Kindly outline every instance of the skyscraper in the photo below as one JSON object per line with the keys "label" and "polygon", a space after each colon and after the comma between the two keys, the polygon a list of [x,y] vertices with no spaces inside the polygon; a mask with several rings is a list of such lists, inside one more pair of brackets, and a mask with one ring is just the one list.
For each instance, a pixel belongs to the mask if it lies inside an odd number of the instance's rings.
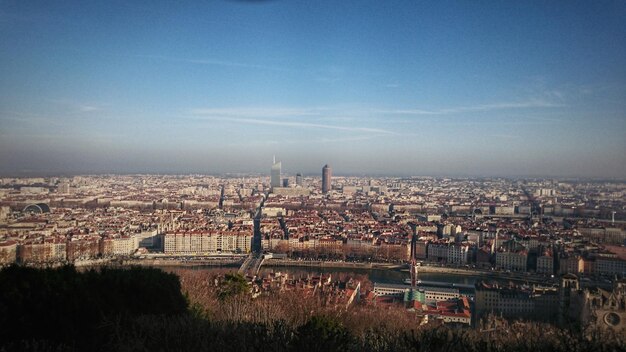
{"label": "skyscraper", "polygon": [[303,180],[302,175],[301,173],[297,173],[296,176],[296,186],[301,187],[303,186]]}
{"label": "skyscraper", "polygon": [[272,188],[277,188],[281,187],[281,162],[276,162],[274,156],[274,163],[271,168],[271,177],[270,184]]}
{"label": "skyscraper", "polygon": [[329,192],[331,188],[331,183],[332,171],[331,167],[327,164],[323,167],[322,172],[322,192],[325,193]]}

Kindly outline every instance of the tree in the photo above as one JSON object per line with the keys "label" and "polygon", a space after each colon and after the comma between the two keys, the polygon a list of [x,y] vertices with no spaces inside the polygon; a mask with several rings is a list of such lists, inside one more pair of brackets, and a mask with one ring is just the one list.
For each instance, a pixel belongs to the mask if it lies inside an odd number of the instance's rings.
{"label": "tree", "polygon": [[337,320],[325,315],[317,315],[312,317],[309,321],[298,329],[298,337],[295,350],[322,351],[337,351],[344,350],[353,344],[351,336],[346,328]]}
{"label": "tree", "polygon": [[247,282],[245,278],[241,274],[237,273],[228,273],[220,283],[220,286],[218,292],[218,298],[223,300],[229,297],[236,296],[248,292],[249,287]]}

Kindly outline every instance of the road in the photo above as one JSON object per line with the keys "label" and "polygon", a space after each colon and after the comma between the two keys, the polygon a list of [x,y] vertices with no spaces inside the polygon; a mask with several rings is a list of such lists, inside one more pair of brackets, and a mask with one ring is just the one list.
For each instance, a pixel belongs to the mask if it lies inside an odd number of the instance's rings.
{"label": "road", "polygon": [[262,216],[262,210],[264,203],[267,198],[269,193],[265,193],[264,197],[259,204],[254,216],[254,230],[252,244],[252,250],[250,254],[243,263],[238,271],[241,274],[250,275],[252,276],[257,274],[263,262],[262,248],[261,239],[260,223]]}
{"label": "road", "polygon": [[260,223],[262,216],[262,209],[264,205],[265,199],[267,199],[269,192],[266,192],[257,209],[254,216],[254,230],[252,247],[252,251],[258,253],[262,252],[261,238]]}

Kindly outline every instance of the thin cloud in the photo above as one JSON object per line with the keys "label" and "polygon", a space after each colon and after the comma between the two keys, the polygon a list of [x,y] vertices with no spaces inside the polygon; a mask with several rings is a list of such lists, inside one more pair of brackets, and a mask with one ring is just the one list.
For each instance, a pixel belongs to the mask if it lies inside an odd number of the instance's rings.
{"label": "thin cloud", "polygon": [[293,70],[281,67],[270,66],[255,64],[245,63],[233,61],[227,61],[211,59],[199,59],[177,58],[158,55],[131,55],[129,56],[140,58],[154,59],[159,60],[173,62],[187,63],[203,65],[223,66],[232,67],[237,67],[255,69],[269,70],[273,71],[292,72]]}
{"label": "thin cloud", "polygon": [[199,119],[204,120],[209,120],[241,123],[261,125],[266,125],[288,127],[303,128],[326,129],[356,132],[364,132],[384,134],[398,134],[395,132],[382,129],[365,127],[345,126],[341,126],[325,124],[303,122],[270,120],[262,119],[238,118],[214,116],[209,116]]}
{"label": "thin cloud", "polygon": [[[507,102],[432,110],[412,109],[398,109],[394,110],[376,109],[324,107],[238,107],[216,108],[198,108],[187,110],[190,114],[202,118],[225,121],[231,121],[244,123],[306,128],[316,128],[391,134],[399,134],[386,129],[348,126],[339,123],[347,120],[351,121],[372,118],[377,122],[385,115],[423,115],[427,116],[450,115],[466,112],[484,112],[494,110],[508,110],[563,106],[548,101],[540,100],[530,100],[522,102]],[[412,123],[416,121],[397,121],[393,123]],[[471,126],[477,122],[465,122]],[[329,121],[332,123],[326,123],[322,121]]]}
{"label": "thin cloud", "polygon": [[[353,136],[334,138],[304,139],[283,139],[279,141],[277,140],[270,140],[248,141],[246,145],[270,146],[283,145],[296,145],[311,144],[318,145],[321,143],[339,143],[354,142],[374,139],[376,138],[380,138],[380,135],[374,134],[369,135]],[[229,146],[241,146],[241,141],[236,143],[230,143]]]}
{"label": "thin cloud", "polygon": [[375,110],[375,112],[379,113],[388,114],[392,114],[413,115],[435,115],[444,114],[443,112],[439,111],[432,110],[410,109],[399,109],[397,110]]}
{"label": "thin cloud", "polygon": [[70,100],[64,99],[45,99],[49,102],[63,107],[69,110],[68,113],[81,113],[97,111],[101,109],[101,108],[95,105],[91,105],[78,103]]}
{"label": "thin cloud", "polygon": [[488,104],[466,107],[447,109],[441,111],[448,113],[452,113],[470,111],[487,111],[492,110],[515,109],[542,108],[543,107],[551,108],[554,107],[562,107],[565,105],[541,100],[532,100],[524,102],[509,102],[492,104]]}
{"label": "thin cloud", "polygon": [[547,108],[562,107],[565,105],[542,100],[531,100],[523,102],[507,102],[460,107],[447,108],[432,110],[415,109],[393,110],[381,110],[377,112],[393,114],[420,115],[442,115],[469,112],[500,110],[522,109],[539,108]]}
{"label": "thin cloud", "polygon": [[197,115],[224,116],[235,117],[284,117],[307,116],[313,116],[320,115],[320,109],[316,108],[284,108],[280,107],[276,108],[252,107],[248,108],[206,108],[192,109],[190,114]]}
{"label": "thin cloud", "polygon": [[99,108],[94,106],[82,105],[84,106],[80,106],[79,109],[82,112],[90,112],[99,110]]}

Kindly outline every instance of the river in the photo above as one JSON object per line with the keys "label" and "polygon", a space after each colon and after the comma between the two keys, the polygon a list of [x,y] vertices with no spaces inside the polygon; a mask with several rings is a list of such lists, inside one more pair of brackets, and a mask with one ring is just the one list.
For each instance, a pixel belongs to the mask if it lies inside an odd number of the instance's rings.
{"label": "river", "polygon": [[[365,278],[372,282],[395,284],[403,284],[410,276],[408,272],[395,269],[355,269],[319,267],[283,267],[274,266],[270,267],[262,267],[259,274],[263,276],[270,273],[280,272],[287,273],[294,276],[300,276],[326,274],[331,274],[340,278],[351,277],[358,279]],[[450,274],[444,273],[418,273],[418,280],[468,284],[474,284],[477,280],[485,279],[478,276]],[[236,268],[230,268],[207,266],[194,266],[183,268],[190,270],[200,270],[210,272],[215,272],[236,271]],[[180,267],[160,267],[168,272],[172,269],[179,270],[184,269]]]}

